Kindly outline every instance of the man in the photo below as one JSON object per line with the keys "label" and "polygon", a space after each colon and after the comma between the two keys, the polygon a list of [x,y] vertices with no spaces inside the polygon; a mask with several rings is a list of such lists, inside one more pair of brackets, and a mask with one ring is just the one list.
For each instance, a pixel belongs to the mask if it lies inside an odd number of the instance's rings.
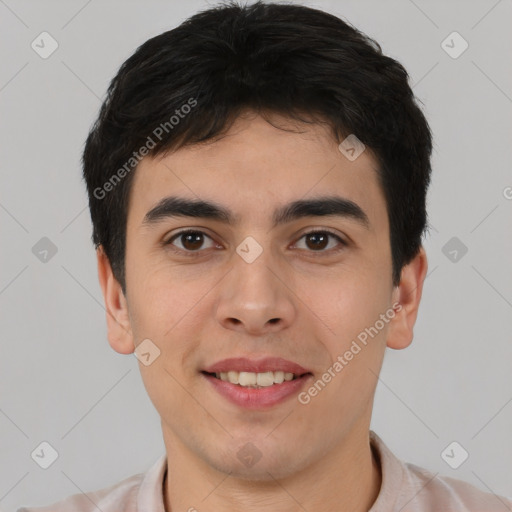
{"label": "man", "polygon": [[83,161],[97,254],[99,278],[106,305],[109,343],[120,354],[136,353],[145,387],[159,414],[166,452],[148,471],[101,490],[70,497],[40,511],[283,511],[497,511],[512,510],[512,501],[483,492],[461,481],[435,475],[397,459],[370,427],[374,394],[386,347],[400,350],[411,343],[428,263],[420,240],[427,226],[425,200],[430,178],[431,132],[409,86],[407,73],[397,61],[383,55],[378,44],[336,17],[304,6],[257,3],[247,6],[228,3],[197,14],[178,27],[146,42],[125,62],[110,85],[107,98],[86,143]]}

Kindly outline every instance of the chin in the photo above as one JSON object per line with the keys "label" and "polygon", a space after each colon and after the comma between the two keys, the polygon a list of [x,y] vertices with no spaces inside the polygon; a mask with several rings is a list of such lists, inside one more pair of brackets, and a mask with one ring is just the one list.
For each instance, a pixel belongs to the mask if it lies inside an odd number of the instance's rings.
{"label": "chin", "polygon": [[296,451],[290,448],[290,453],[286,454],[280,449],[274,447],[272,454],[269,447],[258,450],[250,441],[219,458],[219,452],[216,451],[213,458],[207,457],[206,459],[207,463],[218,471],[230,475],[230,477],[255,482],[270,482],[288,477],[294,474],[301,469],[298,465],[297,455]]}

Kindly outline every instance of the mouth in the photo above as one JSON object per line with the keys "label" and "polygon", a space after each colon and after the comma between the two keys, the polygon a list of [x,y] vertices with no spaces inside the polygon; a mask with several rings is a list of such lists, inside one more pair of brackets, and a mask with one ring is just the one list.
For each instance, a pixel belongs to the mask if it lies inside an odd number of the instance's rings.
{"label": "mouth", "polygon": [[254,410],[264,411],[296,396],[314,378],[312,372],[295,363],[281,358],[269,357],[257,360],[242,357],[226,359],[200,371],[210,387],[209,389],[215,392],[215,396],[219,396],[238,407]]}
{"label": "mouth", "polygon": [[225,372],[210,372],[202,371],[203,374],[234,385],[243,388],[259,389],[270,387],[299,379],[306,376],[312,375],[311,372],[307,372],[298,374],[290,372],[278,371],[254,372],[248,372],[242,371],[230,370]]}

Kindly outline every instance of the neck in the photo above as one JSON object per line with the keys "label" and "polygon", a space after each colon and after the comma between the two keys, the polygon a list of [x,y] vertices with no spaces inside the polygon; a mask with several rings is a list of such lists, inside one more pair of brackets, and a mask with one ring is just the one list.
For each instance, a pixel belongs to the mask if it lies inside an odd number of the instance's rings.
{"label": "neck", "polygon": [[349,510],[353,512],[367,512],[375,501],[379,493],[382,479],[379,461],[374,457],[369,442],[369,432],[365,431],[363,435],[351,435],[343,440],[340,446],[329,452],[318,461],[286,478],[279,479],[271,478],[264,481],[248,480],[234,477],[219,471],[206,464],[174,438],[164,433],[168,466],[164,483],[164,502],[166,512],[174,512],[179,510],[213,512],[221,510],[227,512],[243,510],[247,512],[259,511],[286,512],[302,512],[306,510],[323,510],[328,511]]}

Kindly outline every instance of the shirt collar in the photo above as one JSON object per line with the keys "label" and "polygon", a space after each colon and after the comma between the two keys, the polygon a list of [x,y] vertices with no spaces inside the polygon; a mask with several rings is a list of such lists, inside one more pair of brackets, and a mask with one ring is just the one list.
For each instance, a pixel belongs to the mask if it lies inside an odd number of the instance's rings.
{"label": "shirt collar", "polygon": [[163,483],[167,468],[167,455],[163,453],[155,462],[146,473],[141,483],[137,497],[137,511],[141,512],[145,512],[149,511],[154,512],[165,512],[163,497]]}
{"label": "shirt collar", "polygon": [[393,454],[376,433],[370,430],[370,443],[372,450],[378,461],[381,471],[382,482],[380,490],[376,500],[368,512],[381,512],[394,510],[397,497],[397,490],[401,489],[404,477],[404,471],[402,462]]}

